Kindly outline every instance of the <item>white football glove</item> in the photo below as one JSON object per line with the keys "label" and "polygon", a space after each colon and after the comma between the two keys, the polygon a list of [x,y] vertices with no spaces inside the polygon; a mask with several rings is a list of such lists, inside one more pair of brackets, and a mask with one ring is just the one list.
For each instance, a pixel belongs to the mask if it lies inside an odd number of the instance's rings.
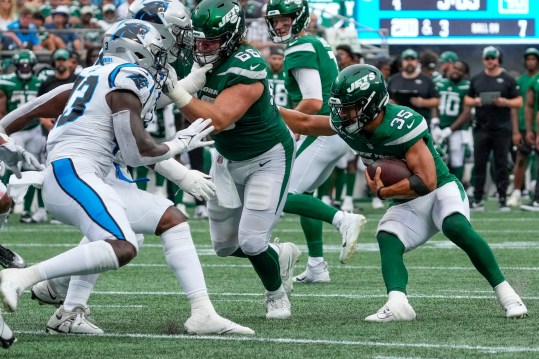
{"label": "white football glove", "polygon": [[431,134],[434,144],[438,146],[439,145],[443,142],[441,135],[442,130],[438,127],[435,127],[431,129]]}
{"label": "white football glove", "polygon": [[204,86],[206,82],[206,78],[207,72],[213,68],[213,64],[207,64],[202,67],[201,68],[196,61],[193,66],[189,75],[177,82],[180,86],[185,89],[188,93],[193,94],[201,90]]}
{"label": "white football glove", "polygon": [[189,170],[181,180],[174,182],[182,189],[190,194],[198,200],[208,201],[210,199],[215,195],[216,188],[214,183],[210,180],[211,178],[210,176],[196,170]]}
{"label": "white football glove", "polygon": [[0,160],[4,163],[5,167],[13,172],[18,179],[22,178],[18,165],[24,163],[31,169],[39,171],[43,170],[45,166],[39,163],[39,162],[32,154],[28,152],[22,147],[18,145],[10,138],[6,136],[2,136],[7,142],[1,145],[0,146]]}
{"label": "white football glove", "polygon": [[430,127],[431,131],[435,128],[439,127],[440,121],[438,117],[433,117],[430,121]]}
{"label": "white football glove", "polygon": [[210,134],[214,130],[214,126],[211,126],[211,119],[205,119],[199,118],[187,128],[176,133],[175,137],[172,141],[164,142],[170,149],[170,152],[172,157],[183,152],[190,151],[196,148],[208,146],[215,142],[211,140],[207,141],[203,139]]}
{"label": "white football glove", "polygon": [[447,128],[442,129],[440,133],[441,140],[442,142],[449,137],[452,133],[452,131],[450,127],[445,127]]}

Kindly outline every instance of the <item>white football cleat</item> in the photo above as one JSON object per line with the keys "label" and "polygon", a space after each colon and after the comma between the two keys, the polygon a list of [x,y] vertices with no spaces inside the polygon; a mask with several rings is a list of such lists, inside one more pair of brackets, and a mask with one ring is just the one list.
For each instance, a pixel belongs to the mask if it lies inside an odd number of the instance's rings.
{"label": "white football cleat", "polygon": [[511,207],[516,207],[520,205],[521,197],[521,191],[519,190],[513,190],[513,191],[510,196],[507,200],[507,205]]}
{"label": "white football cleat", "polygon": [[342,247],[339,259],[341,263],[345,264],[350,261],[356,251],[357,242],[359,235],[365,224],[367,222],[365,217],[363,215],[344,212],[344,216],[341,221],[338,228],[341,234],[342,238]]}
{"label": "white football cleat", "polygon": [[0,266],[4,268],[25,268],[26,264],[23,258],[15,252],[7,248],[0,245]]}
{"label": "white football cleat", "polygon": [[56,307],[60,307],[63,303],[65,299],[66,293],[61,293],[55,289],[50,280],[45,280],[34,285],[31,290],[31,300],[37,300],[40,305],[47,304],[52,305]]}
{"label": "white football cleat", "polygon": [[373,197],[371,204],[373,209],[380,209],[384,208],[384,203],[381,199],[377,197]]}
{"label": "white football cleat", "polygon": [[266,298],[264,303],[266,307],[267,311],[266,315],[266,319],[287,319],[291,317],[291,304],[287,297],[286,293],[280,293],[273,295],[268,295],[266,292]]}
{"label": "white football cleat", "polygon": [[280,243],[278,238],[276,238],[274,244],[279,247],[279,258],[280,274],[283,286],[288,297],[292,293],[293,289],[293,282],[292,277],[295,266],[301,253],[295,244],[290,242]]}
{"label": "white football cleat", "polygon": [[47,222],[48,220],[47,212],[46,212],[45,208],[39,208],[32,214],[31,219],[32,223],[38,223]]}
{"label": "white football cleat", "polygon": [[297,276],[293,277],[293,281],[297,283],[330,283],[330,274],[327,266],[327,262],[324,261],[315,266],[308,265],[305,271]]}
{"label": "white football cleat", "polygon": [[50,334],[89,334],[96,335],[103,334],[103,330],[101,329],[88,319],[89,312],[86,308],[79,306],[74,307],[72,311],[65,311],[63,306],[60,306],[49,320],[46,327],[46,332]]}
{"label": "white football cleat", "polygon": [[8,349],[16,340],[16,339],[12,331],[9,327],[4,321],[2,316],[0,313],[0,343],[2,347],[3,348]]}
{"label": "white football cleat", "polygon": [[256,333],[252,329],[238,324],[220,316],[216,312],[205,316],[193,315],[185,322],[184,327],[188,334],[196,335],[223,334],[253,335]]}
{"label": "white football cleat", "polygon": [[416,314],[414,310],[408,302],[406,295],[402,292],[394,291],[389,292],[389,298],[385,305],[377,311],[377,313],[371,315],[365,318],[365,321],[376,322],[405,321],[410,321],[416,319]]}
{"label": "white football cleat", "polygon": [[342,203],[341,208],[342,211],[352,213],[354,209],[353,198],[350,196],[345,196],[345,197]]}
{"label": "white football cleat", "polygon": [[500,304],[504,310],[507,318],[516,319],[523,318],[527,317],[527,308],[524,304],[520,297],[508,283],[506,280],[495,287],[494,290]]}
{"label": "white football cleat", "polygon": [[16,310],[19,297],[25,288],[21,287],[18,283],[18,276],[20,272],[26,269],[13,269],[5,269],[0,272],[0,299],[2,300],[5,310],[9,312],[13,312]]}

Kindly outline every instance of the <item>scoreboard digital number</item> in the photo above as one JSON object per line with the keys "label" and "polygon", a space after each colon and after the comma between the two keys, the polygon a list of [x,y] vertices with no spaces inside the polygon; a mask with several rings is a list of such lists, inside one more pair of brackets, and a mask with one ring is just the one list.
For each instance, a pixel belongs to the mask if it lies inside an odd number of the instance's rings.
{"label": "scoreboard digital number", "polygon": [[[456,44],[529,43],[539,40],[538,22],[539,18],[539,0],[358,0],[356,8],[356,21],[363,25],[374,29],[383,28],[388,29],[388,44]],[[373,32],[359,32],[360,40],[375,42],[377,37]]]}

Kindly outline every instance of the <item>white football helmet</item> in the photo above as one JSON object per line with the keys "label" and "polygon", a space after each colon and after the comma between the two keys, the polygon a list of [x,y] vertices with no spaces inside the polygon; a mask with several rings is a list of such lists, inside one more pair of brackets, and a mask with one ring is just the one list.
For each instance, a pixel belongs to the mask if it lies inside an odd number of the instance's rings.
{"label": "white football helmet", "polygon": [[114,25],[105,33],[102,52],[102,64],[112,63],[116,57],[138,65],[147,69],[154,74],[162,71],[167,63],[167,52],[165,48],[159,32],[149,23],[139,20],[126,20],[118,22]]}
{"label": "white football helmet", "polygon": [[193,39],[190,13],[179,0],[136,0],[129,6],[129,16],[134,19],[143,20],[152,24],[158,30],[162,37],[166,49],[169,51],[168,62],[171,63],[175,62],[178,58],[183,61],[189,61],[193,45]]}

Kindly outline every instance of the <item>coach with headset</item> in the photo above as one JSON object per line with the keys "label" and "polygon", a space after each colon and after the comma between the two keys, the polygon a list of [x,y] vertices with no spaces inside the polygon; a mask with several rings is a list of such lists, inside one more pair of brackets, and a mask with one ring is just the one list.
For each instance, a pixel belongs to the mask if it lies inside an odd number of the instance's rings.
{"label": "coach with headset", "polygon": [[500,211],[509,211],[506,201],[506,194],[509,180],[508,157],[513,131],[519,131],[517,115],[517,110],[522,106],[523,102],[515,79],[511,76],[501,67],[502,61],[502,53],[499,48],[492,46],[484,48],[482,54],[484,70],[474,76],[471,80],[469,91],[465,99],[465,104],[476,108],[474,135],[474,155],[476,179],[474,197],[470,204],[471,209],[480,211],[484,210],[483,199],[486,174],[486,166],[491,150],[494,156],[495,180],[499,199]]}

